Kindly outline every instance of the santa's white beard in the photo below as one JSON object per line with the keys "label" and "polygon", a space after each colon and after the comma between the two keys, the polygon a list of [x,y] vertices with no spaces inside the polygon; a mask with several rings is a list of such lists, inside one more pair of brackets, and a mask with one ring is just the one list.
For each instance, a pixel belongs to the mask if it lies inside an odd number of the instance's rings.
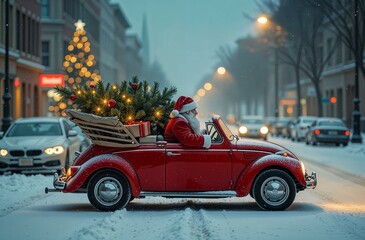
{"label": "santa's white beard", "polygon": [[190,112],[188,113],[182,113],[182,114],[187,120],[189,124],[193,130],[195,134],[199,134],[200,136],[201,132],[200,129],[200,125],[199,121],[194,113]]}

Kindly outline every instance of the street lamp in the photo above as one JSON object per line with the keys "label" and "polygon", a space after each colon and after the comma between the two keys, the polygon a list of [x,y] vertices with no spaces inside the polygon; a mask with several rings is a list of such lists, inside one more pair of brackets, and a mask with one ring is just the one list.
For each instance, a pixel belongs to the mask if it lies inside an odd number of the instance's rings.
{"label": "street lamp", "polygon": [[5,75],[4,88],[3,101],[4,99],[3,108],[3,109],[2,131],[5,132],[10,126],[12,119],[10,115],[10,105],[11,95],[9,89],[10,84],[9,77],[9,0],[6,0],[5,7]]}
{"label": "street lamp", "polygon": [[358,43],[359,35],[358,16],[359,12],[358,5],[358,0],[355,0],[355,22],[354,20],[355,26],[354,25],[355,49],[356,49],[355,54],[355,96],[353,100],[354,105],[353,118],[353,123],[352,125],[353,129],[351,138],[351,142],[354,143],[362,143],[362,139],[360,131],[360,118],[361,116],[360,112],[359,85],[359,78],[358,80],[359,72],[359,68],[360,60],[359,58],[361,53],[359,53],[359,45],[358,47],[359,41]]}
{"label": "street lamp", "polygon": [[[275,110],[274,115],[276,118],[279,117],[279,89],[278,91],[279,85],[279,59],[279,51],[278,49],[280,45],[280,39],[279,32],[281,31],[281,27],[279,26],[274,26],[275,31],[274,36],[275,36],[274,43],[274,80],[275,84],[274,88],[275,100],[274,105],[275,103]],[[268,18],[264,16],[260,16],[257,20],[258,23],[263,25],[268,23]]]}

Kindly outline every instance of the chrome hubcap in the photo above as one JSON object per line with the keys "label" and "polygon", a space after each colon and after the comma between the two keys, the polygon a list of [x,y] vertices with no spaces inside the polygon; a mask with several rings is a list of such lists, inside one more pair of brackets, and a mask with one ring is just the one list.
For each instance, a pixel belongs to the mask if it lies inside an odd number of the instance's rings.
{"label": "chrome hubcap", "polygon": [[271,177],[267,179],[266,179],[262,185],[261,188],[261,197],[262,195],[264,201],[269,204],[275,206],[281,205],[283,203],[288,199],[289,195],[289,187],[286,181],[283,179],[279,177]]}
{"label": "chrome hubcap", "polygon": [[109,206],[113,205],[119,201],[122,197],[123,193],[123,189],[119,181],[112,177],[104,177],[99,180],[96,184],[94,190],[94,194],[98,202],[102,203],[104,205]]}

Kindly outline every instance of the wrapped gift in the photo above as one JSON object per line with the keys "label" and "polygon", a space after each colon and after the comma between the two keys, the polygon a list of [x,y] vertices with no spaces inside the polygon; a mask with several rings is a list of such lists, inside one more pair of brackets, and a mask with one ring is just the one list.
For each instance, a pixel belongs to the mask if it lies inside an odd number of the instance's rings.
{"label": "wrapped gift", "polygon": [[150,122],[148,121],[144,122],[140,121],[142,122],[129,122],[129,124],[124,126],[131,132],[131,134],[135,137],[143,137],[151,134],[150,126]]}

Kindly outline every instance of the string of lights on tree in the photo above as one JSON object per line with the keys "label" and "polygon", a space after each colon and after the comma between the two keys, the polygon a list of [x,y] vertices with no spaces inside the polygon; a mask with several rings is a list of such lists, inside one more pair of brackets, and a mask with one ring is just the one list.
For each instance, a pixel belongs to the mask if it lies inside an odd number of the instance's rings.
{"label": "string of lights on tree", "polygon": [[151,121],[151,132],[154,134],[163,134],[165,126],[174,105],[173,96],[177,91],[176,87],[165,88],[160,92],[159,85],[156,81],[151,87],[146,81],[140,81],[137,77],[133,77],[130,81],[122,81],[121,83],[109,84],[104,84],[96,70],[91,71],[91,68],[95,66],[95,58],[90,52],[90,45],[87,41],[86,33],[83,28],[86,24],[79,20],[75,25],[76,31],[68,49],[71,52],[65,56],[64,66],[65,70],[65,86],[56,86],[55,91],[58,101],[57,103],[59,114],[65,117],[64,110],[70,108],[79,110],[83,112],[105,117],[117,116],[124,125],[132,122],[147,121]]}

